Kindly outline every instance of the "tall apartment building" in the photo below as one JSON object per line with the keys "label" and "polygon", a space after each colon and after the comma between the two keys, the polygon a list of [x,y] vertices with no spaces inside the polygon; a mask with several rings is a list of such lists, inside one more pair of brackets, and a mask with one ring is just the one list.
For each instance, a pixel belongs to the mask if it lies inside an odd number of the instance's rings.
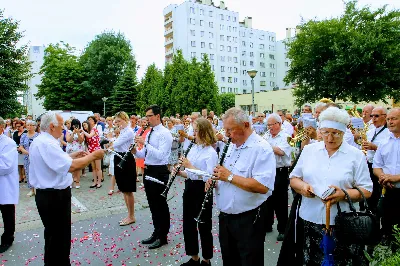
{"label": "tall apartment building", "polygon": [[252,17],[246,17],[244,21],[240,22],[238,12],[231,11],[226,8],[224,2],[220,1],[220,6],[215,6],[211,0],[188,0],[179,5],[170,5],[164,9],[165,45],[165,57],[166,63],[171,61],[173,55],[178,49],[182,50],[183,56],[188,60],[195,56],[200,61],[203,55],[207,53],[221,93],[232,92],[238,94],[251,93],[251,79],[246,72],[250,69],[256,69],[258,73],[255,79],[255,92],[271,90],[277,87],[276,39],[276,33],[252,29]]}
{"label": "tall apartment building", "polygon": [[287,58],[287,48],[285,42],[288,42],[292,40],[295,36],[297,32],[297,29],[287,28],[286,29],[286,37],[284,40],[278,41],[276,45],[277,67],[277,86],[280,88],[292,88],[294,84],[288,84],[287,86],[283,80],[287,73],[290,67],[290,63],[291,63],[289,58]]}
{"label": "tall apartment building", "polygon": [[38,92],[37,85],[41,83],[41,79],[42,75],[39,74],[40,69],[44,61],[44,52],[45,46],[31,46],[29,50],[29,59],[32,63],[31,68],[31,72],[32,76],[27,82],[29,89],[25,92],[24,99],[24,104],[27,108],[28,114],[32,114],[35,118],[45,112],[43,105],[43,100],[37,100],[34,95]]}

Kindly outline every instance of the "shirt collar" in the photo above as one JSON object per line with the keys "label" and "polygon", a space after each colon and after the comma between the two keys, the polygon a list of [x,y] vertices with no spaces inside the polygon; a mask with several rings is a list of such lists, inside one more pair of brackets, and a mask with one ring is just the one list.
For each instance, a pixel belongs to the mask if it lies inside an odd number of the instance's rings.
{"label": "shirt collar", "polygon": [[400,136],[399,138],[396,138],[392,132],[389,132],[389,138],[396,140],[400,140]]}
{"label": "shirt collar", "polygon": [[57,142],[57,139],[52,136],[52,135],[47,132],[42,132],[41,135],[43,135],[50,140],[55,141],[53,142]]}
{"label": "shirt collar", "polygon": [[[338,150],[340,152],[347,154],[348,152],[348,150],[350,146],[347,142],[343,139],[342,143]],[[318,143],[319,145],[318,149],[321,150],[325,149],[326,150],[324,141],[321,141]]]}
{"label": "shirt collar", "polygon": [[257,139],[260,138],[261,138],[258,134],[253,131],[252,133],[247,139],[240,147],[236,147],[236,149],[241,149],[250,148],[254,146],[258,143]]}
{"label": "shirt collar", "polygon": [[156,131],[164,127],[162,123],[160,123],[160,124],[154,127],[153,128],[154,131]]}

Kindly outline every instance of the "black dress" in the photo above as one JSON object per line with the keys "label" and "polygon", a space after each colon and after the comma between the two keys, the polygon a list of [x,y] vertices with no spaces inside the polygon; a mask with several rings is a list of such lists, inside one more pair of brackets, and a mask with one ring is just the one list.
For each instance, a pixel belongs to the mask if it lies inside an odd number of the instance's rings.
{"label": "black dress", "polygon": [[[122,160],[121,158],[115,155],[114,156],[114,172],[116,180],[117,185],[120,191],[123,192],[136,192],[136,183],[137,185],[136,178],[136,163],[133,155],[129,152],[128,151],[128,156],[125,157],[126,160],[122,163],[122,169],[118,166]],[[120,154],[123,158],[125,154],[125,153],[117,153]]]}

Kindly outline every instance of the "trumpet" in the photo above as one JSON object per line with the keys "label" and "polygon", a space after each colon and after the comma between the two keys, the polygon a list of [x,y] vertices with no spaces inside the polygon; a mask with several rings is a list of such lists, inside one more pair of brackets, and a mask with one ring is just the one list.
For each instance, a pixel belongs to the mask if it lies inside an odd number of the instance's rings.
{"label": "trumpet", "polygon": [[288,136],[287,140],[290,146],[294,147],[295,146],[297,142],[301,142],[311,137],[309,137],[304,129],[300,130],[299,130],[298,134],[294,137],[293,138],[289,137]]}
{"label": "trumpet", "polygon": [[[213,193],[213,189],[214,189],[216,185],[216,181],[214,179],[209,189],[207,191],[205,195],[205,197],[202,204],[201,209],[198,215],[195,219],[196,222],[200,223],[204,223],[204,221],[200,218],[202,218],[202,214],[203,212],[206,208],[206,204],[212,200]],[[223,165],[225,158],[231,142],[231,138],[229,138],[223,150],[220,160],[219,165]]]}
{"label": "trumpet", "polygon": [[[176,177],[180,167],[183,165],[180,163],[175,167],[176,171],[175,174],[172,175],[170,179],[169,179],[165,189],[162,193],[161,196],[167,198],[167,195],[171,187],[173,182]],[[188,154],[190,150],[195,143],[195,140],[192,140],[184,154],[183,157],[187,157]]]}

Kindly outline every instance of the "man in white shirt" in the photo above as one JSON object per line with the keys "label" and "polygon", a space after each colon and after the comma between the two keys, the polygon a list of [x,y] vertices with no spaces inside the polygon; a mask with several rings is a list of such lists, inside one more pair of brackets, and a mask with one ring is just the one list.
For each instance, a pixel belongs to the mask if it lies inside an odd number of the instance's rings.
{"label": "man in white shirt", "polygon": [[[372,110],[371,114],[372,118],[372,122],[374,126],[374,130],[368,130],[367,135],[367,141],[362,142],[363,149],[367,151],[367,160],[371,179],[374,185],[373,190],[372,196],[367,201],[370,208],[375,213],[377,206],[381,193],[381,191],[378,178],[373,174],[373,170],[372,166],[375,153],[379,146],[381,144],[389,139],[389,131],[386,126],[386,119],[387,113],[385,108],[381,107],[377,107]],[[360,205],[361,209],[364,206]]]}
{"label": "man in white shirt", "polygon": [[18,171],[18,154],[15,142],[4,134],[5,123],[4,119],[0,117],[0,211],[2,215],[4,227],[4,231],[1,237],[0,254],[8,250],[11,246],[14,240],[15,226],[15,205],[18,204],[19,194]]}
{"label": "man in white shirt", "polygon": [[36,188],[36,196],[35,198],[38,211],[44,226],[44,236],[45,240],[44,261],[44,265],[71,265],[69,260],[71,241],[71,191],[72,177],[70,173],[84,168],[95,160],[101,159],[104,154],[104,150],[98,150],[88,155],[84,152],[79,152],[68,154],[62,151],[58,139],[61,137],[63,128],[63,118],[54,112],[48,112],[41,116],[41,134],[35,138],[30,147],[30,172],[29,180],[32,187]]}
{"label": "man in white shirt", "polygon": [[159,106],[155,105],[151,105],[146,110],[146,116],[152,129],[147,135],[145,140],[142,136],[136,136],[135,141],[140,144],[144,145],[143,149],[138,151],[134,148],[131,152],[138,158],[145,158],[145,168],[143,181],[148,202],[152,217],[154,228],[152,235],[148,238],[140,242],[143,244],[149,244],[149,249],[155,249],[167,244],[167,236],[170,226],[170,214],[168,204],[165,197],[161,196],[161,195],[165,188],[165,186],[156,182],[149,180],[148,177],[158,180],[166,185],[169,179],[168,160],[170,156],[173,138],[169,130],[162,125],[161,120],[161,110]]}
{"label": "man in white shirt", "polygon": [[389,240],[393,241],[394,239],[392,230],[394,225],[400,225],[400,205],[398,204],[400,201],[400,108],[393,108],[387,115],[387,126],[390,132],[389,137],[386,141],[380,144],[374,157],[373,166],[374,175],[379,178],[379,183],[386,188],[383,207],[383,212],[382,229],[384,235],[389,236]]}
{"label": "man in white shirt", "polygon": [[362,116],[364,123],[366,123],[368,125],[369,129],[370,130],[374,129],[373,120],[371,116],[372,112],[374,108],[374,106],[370,104],[369,104],[365,106],[362,111]]}
{"label": "man in white shirt", "polygon": [[288,189],[289,183],[288,174],[288,170],[291,165],[291,153],[292,149],[287,140],[288,140],[289,135],[282,130],[282,118],[277,114],[275,113],[270,115],[267,126],[270,132],[264,137],[272,147],[275,156],[276,164],[276,173],[273,193],[271,197],[268,198],[267,203],[266,228],[266,232],[271,232],[274,221],[274,210],[278,221],[277,227],[279,234],[276,240],[283,241],[286,225],[288,218]]}
{"label": "man in white shirt", "polygon": [[[228,138],[232,139],[225,161],[219,166],[214,169],[214,180],[218,180],[216,187],[216,196],[217,206],[220,210],[219,223],[219,235],[223,265],[247,265],[258,266],[264,265],[265,216],[266,210],[266,200],[272,193],[276,171],[276,163],[271,145],[261,137],[252,131],[249,117],[240,108],[231,108],[224,115],[224,128]],[[210,188],[211,180],[207,180],[206,188]]]}
{"label": "man in white shirt", "polygon": [[282,128],[285,132],[285,133],[291,137],[292,137],[294,132],[294,128],[286,119],[285,114],[286,116],[286,111],[282,110],[278,110],[277,113],[283,122],[282,123]]}

